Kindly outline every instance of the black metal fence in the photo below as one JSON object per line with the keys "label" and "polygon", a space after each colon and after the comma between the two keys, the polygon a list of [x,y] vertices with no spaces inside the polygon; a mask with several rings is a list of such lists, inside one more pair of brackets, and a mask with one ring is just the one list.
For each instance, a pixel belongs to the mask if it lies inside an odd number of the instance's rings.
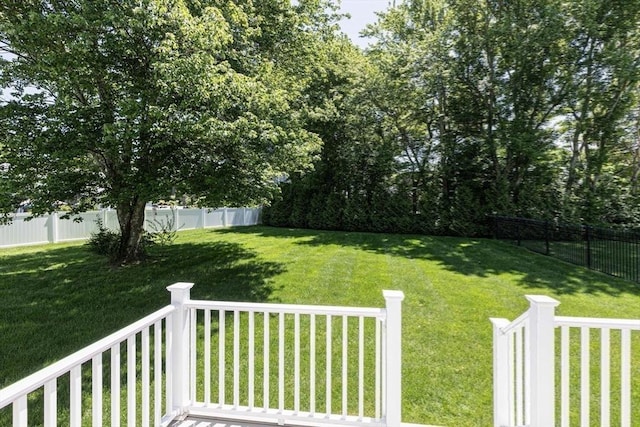
{"label": "black metal fence", "polygon": [[533,251],[552,256],[568,262],[632,281],[640,282],[640,233],[636,231],[602,228],[585,225],[557,224],[553,222],[519,218],[492,216],[494,238],[509,241]]}

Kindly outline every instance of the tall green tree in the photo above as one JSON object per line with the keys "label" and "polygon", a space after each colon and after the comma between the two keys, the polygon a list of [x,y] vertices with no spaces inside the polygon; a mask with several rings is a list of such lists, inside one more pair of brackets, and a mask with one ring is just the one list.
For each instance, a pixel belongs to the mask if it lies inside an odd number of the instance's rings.
{"label": "tall green tree", "polygon": [[[422,163],[422,170],[430,170],[429,180],[439,182],[439,191],[432,185],[421,188],[422,196],[436,207],[439,223],[460,223],[469,205],[472,214],[495,212],[536,216],[571,215],[593,220],[604,218],[602,209],[616,198],[611,178],[613,156],[629,127],[622,129],[621,124],[633,104],[631,95],[637,90],[638,56],[638,6],[606,1],[568,2],[553,0],[476,1],[472,0],[412,0],[384,14],[371,33],[379,40],[368,56],[381,68],[390,91],[402,96],[384,98],[387,106],[395,103],[396,109],[381,109],[395,125],[396,140],[409,142],[405,130],[412,128],[417,132],[408,147],[414,148],[417,140],[432,159]],[[567,152],[562,145],[563,128],[565,135],[571,135],[571,151]],[[562,193],[566,195],[563,208]]]}
{"label": "tall green tree", "polygon": [[0,84],[14,88],[14,98],[0,107],[3,148],[0,161],[11,165],[0,181],[0,206],[5,213],[12,211],[20,200],[31,198],[36,215],[53,210],[58,200],[75,200],[73,214],[97,203],[116,207],[121,233],[118,261],[126,263],[140,259],[145,204],[177,191],[191,195],[207,206],[259,203],[271,197],[276,189],[276,178],[310,166],[310,154],[319,148],[320,138],[305,129],[299,112],[305,103],[301,96],[308,81],[305,75],[314,60],[314,50],[326,32],[331,32],[330,19],[325,16],[325,1],[300,1],[294,6],[287,0],[135,0],[80,0],[72,2],[53,0],[7,0],[0,3],[0,48],[13,56],[0,62]]}
{"label": "tall green tree", "polygon": [[566,137],[570,154],[568,163],[564,191],[566,215],[592,222],[605,222],[613,220],[609,206],[616,205],[621,182],[615,183],[610,175],[615,169],[611,163],[628,163],[629,157],[622,158],[618,155],[624,151],[625,134],[633,132],[632,127],[623,124],[636,104],[640,78],[640,5],[635,2],[629,3],[594,0],[566,4],[567,14],[572,17],[567,26],[570,32],[572,62],[569,85],[571,95],[566,104]]}

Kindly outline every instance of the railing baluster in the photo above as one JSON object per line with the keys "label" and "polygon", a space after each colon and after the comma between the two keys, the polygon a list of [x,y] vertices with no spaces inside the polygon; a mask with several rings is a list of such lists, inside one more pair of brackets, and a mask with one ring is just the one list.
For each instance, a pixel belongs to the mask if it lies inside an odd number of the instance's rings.
{"label": "railing baluster", "polygon": [[346,417],[348,409],[348,318],[345,314],[342,318],[342,414],[343,418]]}
{"label": "railing baluster", "polygon": [[325,402],[326,410],[326,414],[327,418],[331,413],[332,385],[332,316],[327,314],[326,319],[326,404]]}
{"label": "railing baluster", "polygon": [[162,325],[162,320],[155,322],[154,327],[154,426],[159,426],[162,413]]}
{"label": "railing baluster", "polygon": [[381,320],[380,319],[375,319],[375,389],[375,394],[374,398],[375,402],[375,419],[377,420],[381,419],[381,394],[382,392],[381,385]]}
{"label": "railing baluster", "polygon": [[589,373],[590,365],[590,328],[586,327],[582,327],[581,330],[581,412],[581,427],[590,427],[590,371]]}
{"label": "railing baluster", "polygon": [[255,354],[254,356],[255,348],[255,325],[254,312],[252,311],[248,313],[248,384],[248,405],[251,411],[254,407],[255,403],[254,390],[255,386],[254,382],[255,370]]}
{"label": "railing baluster", "polygon": [[263,405],[265,413],[269,407],[269,386],[270,376],[269,378],[270,350],[270,318],[268,312],[264,312],[263,315],[263,375]]}
{"label": "railing baluster", "polygon": [[190,402],[196,402],[196,383],[197,361],[197,350],[195,345],[197,332],[197,309],[189,309],[189,315],[190,319],[189,326],[189,331],[190,337],[189,342],[191,343],[192,347],[189,352],[189,390]]}
{"label": "railing baluster", "polygon": [[358,326],[358,331],[359,335],[358,344],[358,411],[358,416],[361,420],[364,415],[364,317],[359,315]]}
{"label": "railing baluster", "polygon": [[204,313],[204,380],[204,403],[208,406],[211,402],[211,310],[205,308]]}
{"label": "railing baluster", "polygon": [[136,427],[136,350],[136,336],[130,336],[127,340],[127,422],[129,427]]}
{"label": "railing baluster", "polygon": [[387,417],[387,406],[386,402],[387,386],[387,324],[387,319],[386,317],[381,325],[381,365],[381,412],[383,417]]}
{"label": "railing baluster", "polygon": [[[70,373],[70,426],[79,426],[87,422],[88,408],[83,412],[82,365],[91,359],[91,424],[118,426],[122,424],[144,427],[161,424],[165,419],[197,410],[190,406],[195,403],[199,406],[204,395],[204,406],[210,406],[215,400],[212,376],[212,345],[216,346],[212,333],[215,310],[219,318],[218,349],[218,405],[222,414],[240,410],[250,417],[256,408],[255,376],[260,369],[256,364],[256,311],[263,308],[249,303],[231,304],[210,303],[176,298],[172,289],[172,305],[163,309],[163,316],[146,318],[129,326],[120,333],[79,355],[74,363],[66,364],[61,374]],[[386,383],[394,383],[393,377],[385,378],[387,371],[384,347],[398,347],[382,341],[387,329],[383,325],[385,313],[382,309],[365,309],[298,307],[284,304],[277,308],[265,308],[257,312],[263,314],[263,413],[268,417],[277,416],[278,422],[289,422],[291,416],[311,414],[313,420],[318,411],[317,382],[317,361],[321,367],[325,360],[318,361],[318,316],[326,316],[326,361],[326,389],[325,414],[320,413],[328,419],[355,419],[356,401],[355,369],[357,364],[357,416],[360,423],[372,415],[366,412],[367,404],[375,404],[375,423],[384,420],[388,395],[383,398]],[[44,416],[44,427],[54,427],[57,423],[57,379],[39,383],[44,389]],[[27,394],[18,398],[17,392],[9,401],[14,402],[15,424],[23,426],[32,421],[27,418]],[[374,356],[375,384],[375,402],[365,402],[368,366],[365,361]],[[270,361],[272,347],[275,353],[276,342],[270,340],[271,313],[278,315],[277,360]],[[110,350],[110,396],[105,396],[103,353]],[[332,347],[339,338],[332,333],[338,318],[342,318],[341,351]],[[269,369],[277,369],[277,397],[269,398],[269,389],[274,387],[269,374]],[[233,314],[233,339],[226,337],[226,313]],[[204,374],[204,391],[196,387],[200,369]],[[203,310],[204,335],[200,334],[198,310]],[[341,412],[331,408],[338,402],[337,387],[341,388]],[[370,316],[374,322],[375,336],[365,326]],[[375,339],[375,355],[366,346],[369,338]],[[227,356],[231,357],[231,341],[233,341],[233,368],[227,365]],[[309,366],[305,363],[307,338],[309,342]],[[233,369],[233,389],[226,379]],[[340,367],[333,362],[334,354],[342,359]],[[334,380],[333,375],[340,368],[341,380]],[[110,399],[110,408],[103,408],[104,399]],[[303,315],[308,316],[309,336],[303,329],[308,327]],[[247,316],[246,338],[242,317]],[[204,353],[196,354],[200,345],[204,345]],[[249,382],[246,391],[241,384],[245,379]],[[105,410],[110,412],[110,422],[105,419]],[[179,311],[181,322],[172,317]],[[357,338],[357,360],[354,352]],[[184,349],[176,357],[176,349]],[[310,393],[307,406],[306,389]],[[175,308],[181,300],[183,306]]]}
{"label": "railing baluster", "polygon": [[530,425],[531,421],[531,395],[530,391],[532,386],[531,381],[531,342],[528,330],[531,326],[527,318],[523,326],[524,357],[524,377],[523,388],[524,412],[525,410],[524,419],[524,424]]}
{"label": "railing baluster", "polygon": [[561,421],[561,427],[570,427],[570,347],[570,328],[567,326],[562,326],[561,329],[561,409],[560,413]]}
{"label": "railing baluster", "polygon": [[239,384],[240,376],[239,378],[240,360],[240,315],[238,309],[233,312],[234,321],[233,332],[233,405],[236,410],[239,405]]}
{"label": "railing baluster", "polygon": [[514,341],[514,335],[510,333],[507,337],[508,345],[508,357],[510,385],[509,395],[509,399],[510,425],[517,425],[516,418],[516,408],[515,404],[517,399],[516,396],[516,380],[515,380],[517,376],[516,371]]}
{"label": "railing baluster", "polygon": [[285,341],[284,334],[285,316],[284,312],[279,312],[278,345],[278,409],[281,414],[284,410],[284,380],[285,376],[284,367],[284,347]]}
{"label": "railing baluster", "polygon": [[515,402],[514,400],[515,408],[515,425],[524,425],[524,398],[523,394],[524,390],[523,379],[523,355],[524,351],[523,344],[523,328],[520,328],[515,331],[514,338],[515,364]]}
{"label": "railing baluster", "polygon": [[[142,404],[141,407],[141,423],[143,427],[148,427],[150,423],[150,355],[149,332],[149,328],[143,328],[141,335],[141,340],[142,352],[141,356],[142,360],[141,367],[142,372],[141,395]],[[101,424],[93,424],[97,426]]]}
{"label": "railing baluster", "polygon": [[71,427],[81,427],[81,410],[82,388],[81,365],[77,365],[72,368],[70,372],[70,423]]}
{"label": "railing baluster", "polygon": [[300,410],[300,314],[295,312],[294,317],[294,412],[297,414]]}
{"label": "railing baluster", "polygon": [[100,353],[92,358],[92,422],[94,426],[102,426],[102,403],[103,399],[102,394],[102,390],[103,386],[102,381],[102,354]]}
{"label": "railing baluster", "polygon": [[111,370],[110,374],[111,386],[110,394],[111,406],[111,426],[116,427],[120,427],[120,397],[121,393],[120,384],[120,371],[121,367],[120,356],[120,344],[116,344],[110,348],[111,358]]}
{"label": "railing baluster", "polygon": [[223,407],[225,400],[225,356],[226,352],[225,339],[225,310],[219,310],[219,338],[218,361],[218,397],[219,407]]}
{"label": "railing baluster", "polygon": [[55,378],[45,383],[44,388],[44,427],[55,427],[57,424],[57,379]]}
{"label": "railing baluster", "polygon": [[631,353],[631,340],[630,338],[631,332],[628,328],[621,331],[621,403],[621,415],[620,415],[622,427],[629,427],[631,424],[631,371],[630,367]]}
{"label": "railing baluster", "polygon": [[[64,376],[68,389],[66,403],[67,425],[73,427],[88,424],[95,426],[109,425],[113,427],[120,427],[122,419],[126,417],[128,426],[145,427],[160,424],[162,405],[159,401],[164,391],[161,386],[162,362],[162,321],[169,318],[174,310],[173,306],[168,306],[84,348],[12,385],[0,390],[2,407],[12,405],[12,424],[16,426],[39,425],[46,427],[56,427],[58,423],[58,380]],[[151,422],[151,324],[154,328],[155,385],[158,389],[157,397],[153,404],[158,416]],[[28,400],[39,395],[40,411],[29,419],[28,410]],[[126,389],[126,416],[122,403],[123,394],[122,369],[125,365],[127,370]],[[141,359],[137,360],[136,347],[139,338],[141,345]],[[141,370],[141,388],[137,389],[137,367]],[[124,364],[121,359],[125,340],[127,356]],[[138,392],[141,397],[141,407],[136,407]],[[105,367],[104,357],[109,357],[109,369]],[[108,384],[105,384],[105,368],[109,376]],[[107,407],[103,406],[108,399]],[[167,363],[172,359],[168,356]],[[172,415],[168,410],[166,415]]]}
{"label": "railing baluster", "polygon": [[310,375],[309,384],[310,388],[309,390],[310,412],[311,416],[314,416],[316,408],[315,406],[316,402],[316,371],[315,373],[316,365],[316,318],[315,314],[310,314],[310,354],[309,371]]}
{"label": "railing baluster", "polygon": [[601,427],[610,427],[610,330],[604,327],[601,331],[601,418],[600,423]]}
{"label": "railing baluster", "polygon": [[166,412],[172,411],[173,406],[173,364],[172,360],[173,344],[173,322],[171,318],[167,318],[165,325],[165,373],[166,391],[165,395],[166,401]]}
{"label": "railing baluster", "polygon": [[28,410],[27,395],[23,395],[13,403],[12,412],[13,410],[13,427],[22,427],[27,426],[28,418]]}

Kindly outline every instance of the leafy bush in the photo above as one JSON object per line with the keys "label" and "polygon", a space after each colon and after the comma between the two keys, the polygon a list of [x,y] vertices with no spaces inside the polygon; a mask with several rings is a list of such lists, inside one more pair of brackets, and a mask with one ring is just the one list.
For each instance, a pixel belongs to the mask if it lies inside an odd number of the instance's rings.
{"label": "leafy bush", "polygon": [[152,244],[156,244],[162,246],[166,246],[172,244],[175,240],[177,236],[177,229],[175,226],[175,218],[172,216],[165,221],[155,218],[151,221],[147,221],[148,226],[152,231],[144,234],[145,243]]}
{"label": "leafy bush", "polygon": [[102,255],[105,255],[111,257],[116,254],[120,241],[120,233],[109,229],[105,227],[103,222],[99,217],[96,221],[99,230],[95,233],[92,233],[87,244],[92,252]]}
{"label": "leafy bush", "polygon": [[[102,220],[99,217],[96,221],[99,230],[95,233],[92,233],[87,243],[89,250],[100,255],[108,256],[112,260],[117,258],[120,247],[121,234],[117,231],[113,231],[105,227]],[[147,222],[151,232],[143,231],[141,248],[144,254],[150,246],[154,245],[165,246],[172,244],[175,240],[177,232],[174,226],[175,221],[172,217],[165,221],[157,219]]]}

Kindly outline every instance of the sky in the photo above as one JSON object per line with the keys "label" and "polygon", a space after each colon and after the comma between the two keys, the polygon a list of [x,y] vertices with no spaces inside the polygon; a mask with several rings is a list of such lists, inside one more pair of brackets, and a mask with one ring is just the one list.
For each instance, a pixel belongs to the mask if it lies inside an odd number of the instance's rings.
{"label": "sky", "polygon": [[342,29],[351,39],[357,46],[365,47],[368,43],[366,39],[360,38],[358,33],[368,24],[376,22],[377,18],[374,12],[385,11],[394,0],[341,0],[341,5],[340,12],[351,14],[351,19],[344,19],[339,22]]}

